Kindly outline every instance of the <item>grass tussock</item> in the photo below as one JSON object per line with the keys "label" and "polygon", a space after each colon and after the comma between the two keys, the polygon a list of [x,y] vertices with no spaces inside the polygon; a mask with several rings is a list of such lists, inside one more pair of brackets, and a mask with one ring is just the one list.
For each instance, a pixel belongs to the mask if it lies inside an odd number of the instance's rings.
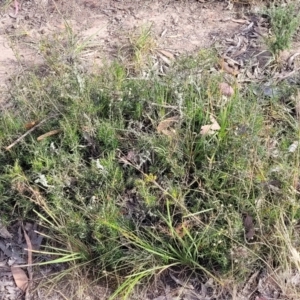
{"label": "grass tussock", "polygon": [[[280,85],[283,95],[270,97],[263,95],[255,84],[240,88],[233,80],[234,94],[226,99],[221,95],[219,84],[224,81],[223,74],[211,70],[218,58],[213,51],[205,50],[192,57],[182,58],[171,67],[164,77],[148,70],[141,53],[148,53],[153,46],[145,31],[141,38],[136,40],[133,57],[137,67],[145,69],[151,76],[138,76],[128,66],[117,61],[101,69],[97,75],[86,75],[77,63],[75,50],[71,59],[59,49],[51,51],[42,43],[41,49],[47,59],[44,66],[26,72],[16,82],[11,95],[12,108],[1,112],[0,125],[0,144],[4,147],[9,145],[33,125],[44,122],[8,151],[0,151],[0,168],[1,212],[12,218],[39,219],[47,230],[49,241],[44,250],[58,254],[60,262],[70,260],[91,271],[96,279],[107,278],[118,283],[112,298],[118,295],[129,296],[136,285],[163,274],[169,269],[183,270],[196,275],[199,279],[210,278],[224,287],[229,281],[242,283],[256,270],[263,266],[269,270],[284,269],[299,269],[299,247],[297,226],[300,218],[299,191],[299,148],[291,149],[292,144],[299,141],[299,122],[290,101],[286,101],[295,91],[295,87]],[[212,116],[220,128],[211,134],[201,135],[202,126],[211,123]],[[38,136],[57,130],[56,134],[39,140]]]}
{"label": "grass tussock", "polygon": [[274,3],[270,5],[266,12],[270,20],[271,30],[272,34],[267,43],[271,52],[277,55],[282,51],[290,48],[293,38],[296,34],[300,24],[299,11],[300,8],[298,2],[292,2],[288,5],[280,4],[275,5]]}

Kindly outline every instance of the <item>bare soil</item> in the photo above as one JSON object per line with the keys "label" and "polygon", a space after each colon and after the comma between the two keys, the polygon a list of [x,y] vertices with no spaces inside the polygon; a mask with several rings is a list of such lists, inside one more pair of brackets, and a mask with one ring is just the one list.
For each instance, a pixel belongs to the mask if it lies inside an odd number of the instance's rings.
{"label": "bare soil", "polygon": [[127,43],[130,35],[140,28],[151,26],[151,31],[158,47],[169,50],[176,54],[193,53],[200,49],[209,47],[217,40],[229,37],[239,28],[240,24],[230,21],[232,18],[236,18],[236,12],[226,9],[226,3],[217,2],[209,3],[203,3],[195,1],[143,1],[139,0],[129,1],[98,0],[60,1],[49,0],[37,1],[24,0],[19,2],[17,15],[14,1],[4,5],[8,1],[3,1],[0,19],[0,84],[2,100],[6,97],[2,94],[8,89],[10,77],[30,66],[43,63],[43,58],[40,49],[40,42],[50,36],[62,34],[70,27],[75,35],[79,35],[83,41],[88,41],[90,51],[83,54],[82,60],[90,69],[96,63],[101,64],[106,60],[111,60],[116,57],[120,48]]}

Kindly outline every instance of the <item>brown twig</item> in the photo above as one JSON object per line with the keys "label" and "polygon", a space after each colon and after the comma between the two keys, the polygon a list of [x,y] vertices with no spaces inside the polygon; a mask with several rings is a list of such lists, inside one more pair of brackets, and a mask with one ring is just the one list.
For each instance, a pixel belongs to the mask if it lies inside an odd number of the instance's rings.
{"label": "brown twig", "polygon": [[46,118],[41,121],[26,132],[11,144],[4,149],[7,151],[9,150],[23,139],[29,134],[32,132],[38,127],[48,120],[51,117],[47,117],[49,118]]}

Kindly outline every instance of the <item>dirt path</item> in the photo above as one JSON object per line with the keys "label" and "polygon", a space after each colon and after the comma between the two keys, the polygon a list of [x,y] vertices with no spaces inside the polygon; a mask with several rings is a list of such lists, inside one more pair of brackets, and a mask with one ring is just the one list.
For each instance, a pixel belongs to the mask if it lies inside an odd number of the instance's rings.
{"label": "dirt path", "polygon": [[4,98],[3,93],[8,87],[10,76],[33,64],[43,64],[41,49],[41,43],[50,36],[63,35],[67,29],[72,29],[74,35],[78,35],[83,43],[88,42],[88,51],[83,52],[82,60],[89,68],[96,63],[100,64],[105,60],[110,60],[116,57],[119,49],[127,42],[130,35],[140,28],[150,28],[158,47],[169,50],[176,54],[191,53],[210,46],[216,41],[231,36],[240,25],[229,20],[237,16],[233,10],[226,9],[226,4],[217,2],[209,4],[193,1],[187,2],[167,1],[120,1],[106,0],[102,1],[90,0],[77,1],[73,0],[67,2],[50,0],[36,1],[20,1],[18,13],[15,17],[15,8],[13,0],[10,5],[2,6],[0,20],[0,84],[2,95],[2,102]]}

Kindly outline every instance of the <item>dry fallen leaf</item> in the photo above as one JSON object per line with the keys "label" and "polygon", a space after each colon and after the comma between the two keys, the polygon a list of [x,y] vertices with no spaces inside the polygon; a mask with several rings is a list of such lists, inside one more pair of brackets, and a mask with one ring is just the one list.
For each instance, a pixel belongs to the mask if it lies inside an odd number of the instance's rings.
{"label": "dry fallen leaf", "polygon": [[175,227],[175,231],[177,235],[181,238],[182,238],[186,235],[187,231],[190,227],[190,225],[187,221],[183,221],[185,222],[180,223]]}
{"label": "dry fallen leaf", "polygon": [[161,121],[158,125],[157,127],[157,131],[158,133],[171,136],[174,135],[174,130],[168,128],[170,127],[170,126],[179,121],[179,117],[175,116],[174,116]]}
{"label": "dry fallen leaf", "polygon": [[23,231],[27,246],[28,256],[27,262],[28,264],[27,270],[28,272],[30,281],[32,281],[33,276],[32,269],[32,251],[33,249],[31,241],[29,237],[26,232],[25,228],[23,226]]}
{"label": "dry fallen leaf", "polygon": [[166,57],[172,60],[176,59],[175,58],[174,54],[168,51],[161,49],[157,49],[158,53],[159,52]]}
{"label": "dry fallen leaf", "polygon": [[49,118],[46,118],[39,122],[18,138],[11,144],[4,149],[7,151],[9,150],[23,139],[29,134],[34,131],[37,127],[41,125],[49,119],[51,117],[47,117]]}
{"label": "dry fallen leaf", "polygon": [[12,266],[11,269],[12,274],[15,281],[17,287],[21,289],[21,290],[25,292],[28,286],[28,278],[24,270],[21,268],[17,266]]}
{"label": "dry fallen leaf", "polygon": [[257,278],[260,272],[259,271],[255,271],[257,272],[253,273],[247,281],[242,290],[238,293],[237,298],[238,299],[250,299],[252,294],[253,294],[253,290],[256,288],[257,284]]}
{"label": "dry fallen leaf", "polygon": [[39,123],[36,119],[35,121],[29,122],[25,124],[25,128],[28,130],[32,128]]}
{"label": "dry fallen leaf", "polygon": [[231,19],[231,21],[236,23],[243,24],[248,23],[248,20],[242,19]]}
{"label": "dry fallen leaf", "polygon": [[53,130],[46,133],[42,135],[37,138],[37,141],[40,141],[48,137],[59,133],[60,132],[62,131],[59,129],[55,129],[57,130]]}
{"label": "dry fallen leaf", "polygon": [[158,55],[164,62],[167,66],[170,66],[171,65],[171,61],[166,57],[163,55],[159,53],[158,54]]}
{"label": "dry fallen leaf", "polygon": [[222,95],[228,96],[230,97],[234,94],[234,90],[233,89],[230,85],[225,82],[223,82],[219,84],[219,88]]}
{"label": "dry fallen leaf", "polygon": [[232,64],[232,65],[230,64],[222,57],[219,62],[219,64],[222,70],[234,76],[237,76],[239,74],[239,70],[238,66]]}
{"label": "dry fallen leaf", "polygon": [[300,52],[297,52],[293,54],[289,57],[288,61],[288,65],[290,69],[294,69],[295,67],[295,62],[294,62],[296,57],[300,55]]}
{"label": "dry fallen leaf", "polygon": [[213,116],[210,116],[210,121],[211,119],[212,124],[208,125],[203,125],[201,128],[200,134],[202,135],[213,134],[217,131],[220,130],[221,127],[220,126],[216,120]]}
{"label": "dry fallen leaf", "polygon": [[237,50],[233,53],[231,55],[232,58],[238,57],[240,55],[246,52],[248,46],[249,45],[245,44],[244,45],[241,49]]}
{"label": "dry fallen leaf", "polygon": [[12,238],[12,236],[8,231],[6,227],[0,222],[0,236],[4,238],[5,239]]}

